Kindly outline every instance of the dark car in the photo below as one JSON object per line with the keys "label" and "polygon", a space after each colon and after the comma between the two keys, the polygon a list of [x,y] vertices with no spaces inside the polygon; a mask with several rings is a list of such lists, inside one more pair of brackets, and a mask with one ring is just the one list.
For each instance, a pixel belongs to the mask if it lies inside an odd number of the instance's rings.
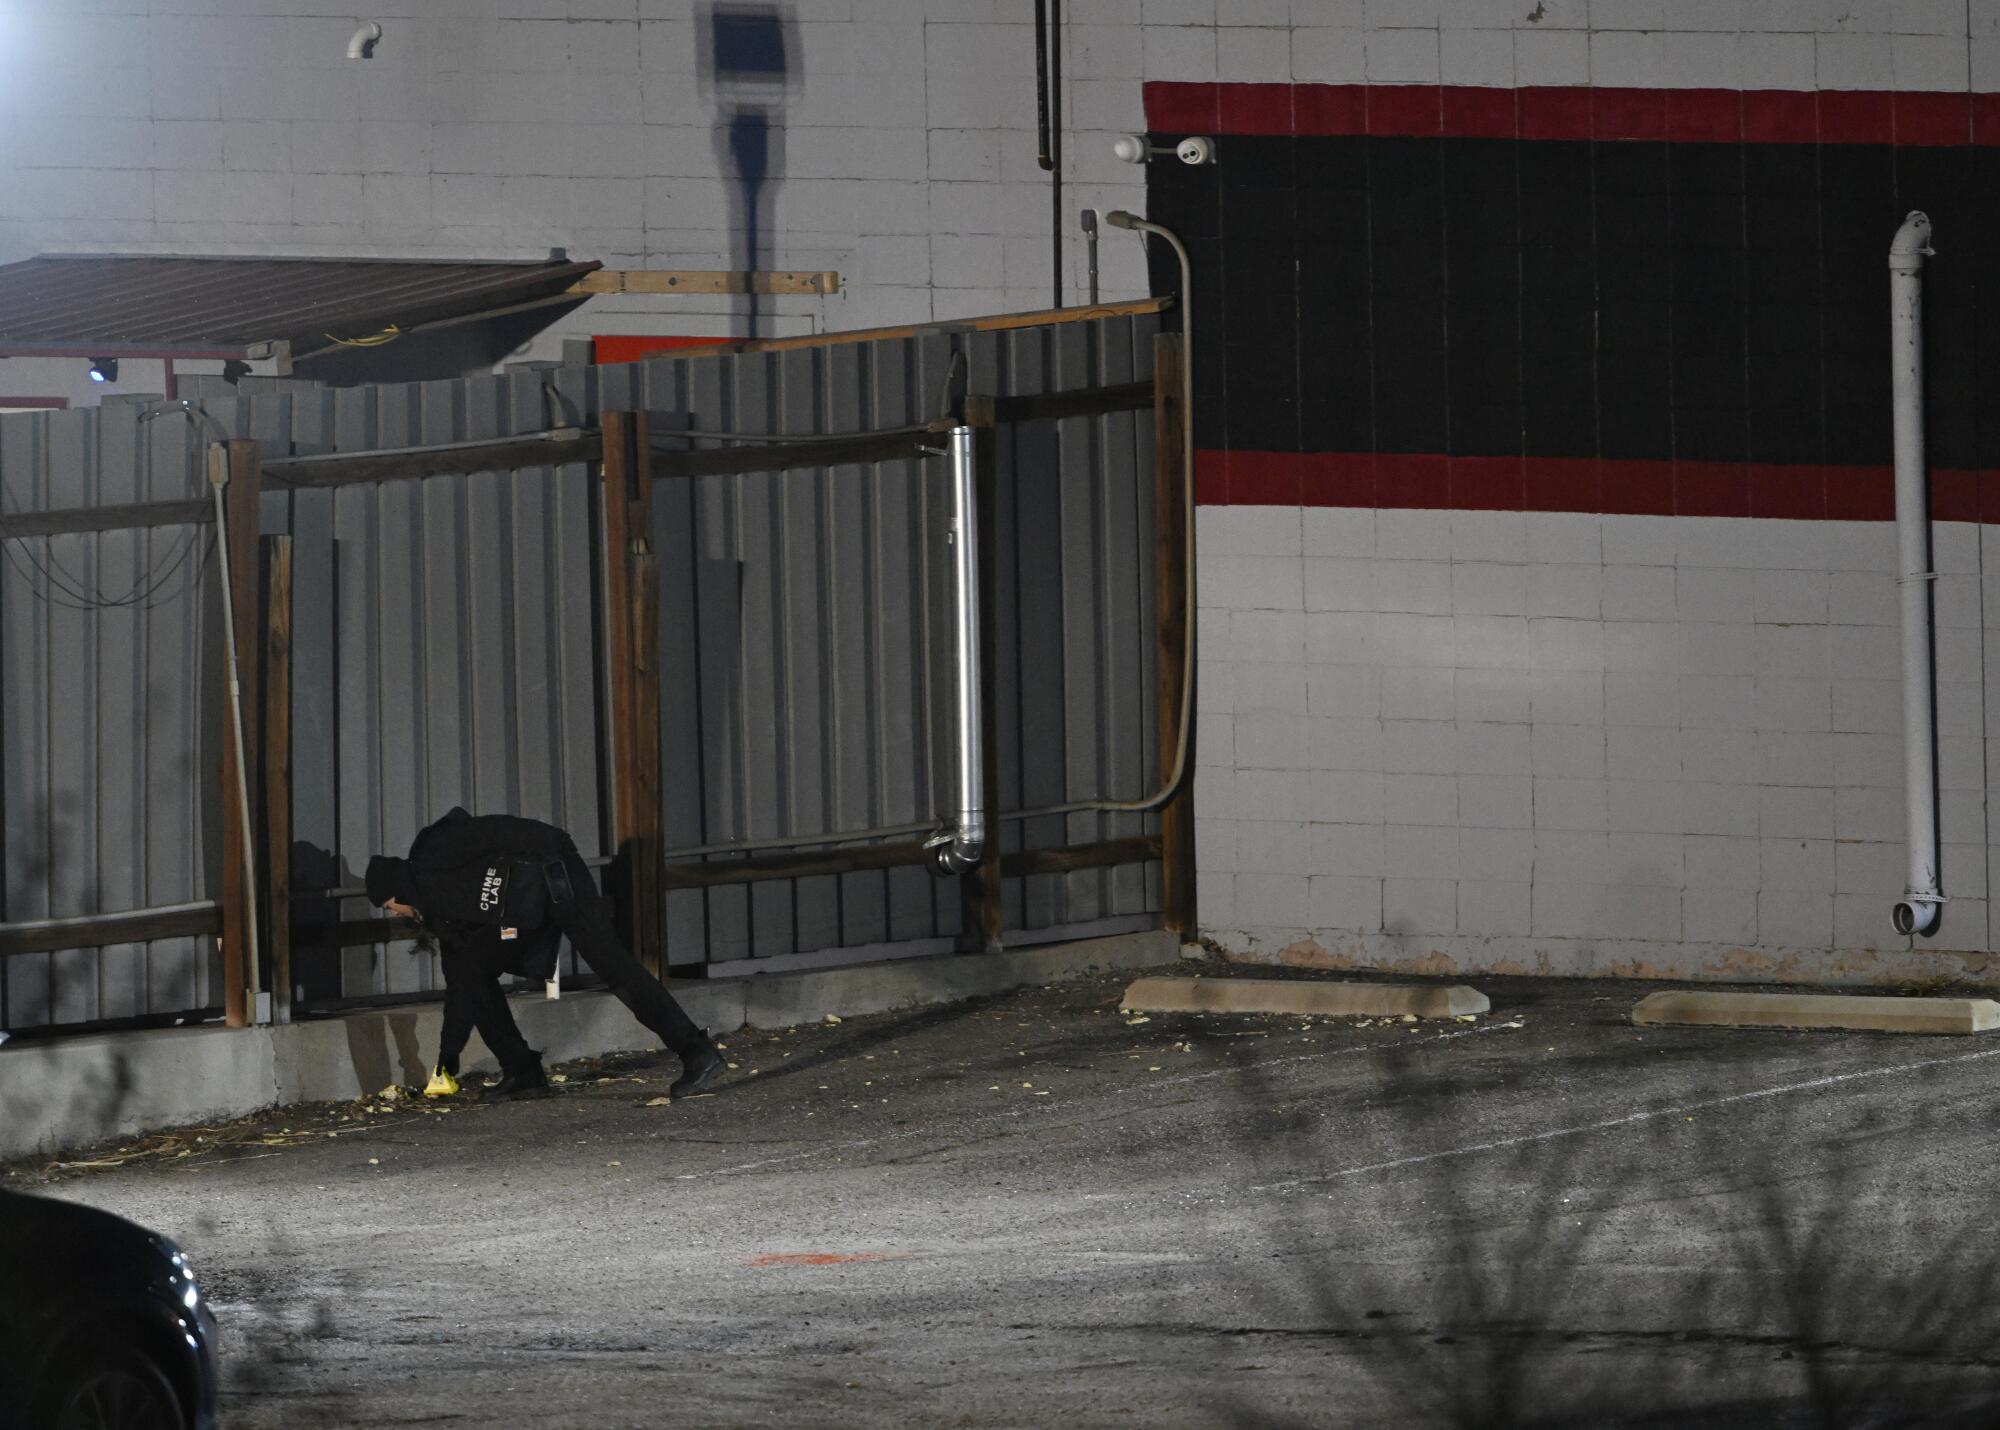
{"label": "dark car", "polygon": [[0,1430],[212,1430],[216,1423],[216,1326],[186,1258],[169,1239],[111,1214],[73,1203],[0,1191]]}

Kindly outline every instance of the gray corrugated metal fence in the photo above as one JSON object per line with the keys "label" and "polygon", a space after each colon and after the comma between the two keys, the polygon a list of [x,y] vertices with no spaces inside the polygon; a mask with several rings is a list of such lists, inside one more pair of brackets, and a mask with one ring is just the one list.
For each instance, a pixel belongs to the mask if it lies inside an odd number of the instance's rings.
{"label": "gray corrugated metal fence", "polygon": [[[583,465],[266,495],[263,529],[293,536],[294,883],[320,888],[354,883],[370,852],[403,848],[417,829],[455,804],[563,823],[587,855],[608,853],[597,481]],[[830,833],[930,817],[950,748],[942,462],[906,461],[656,483],[654,544],[660,556],[664,833],[669,846]],[[0,922],[199,898],[212,890],[218,719],[213,566],[196,595],[137,616],[52,609],[10,568],[0,598],[6,878]],[[600,410],[647,410],[654,430],[812,435],[894,428],[934,417],[954,349],[966,353],[968,391],[1005,397],[1149,379],[1156,318],[1141,315],[999,332],[926,331],[905,339],[350,390],[295,383],[197,384],[191,391],[222,429],[262,441],[266,457],[471,440],[595,421]],[[1000,428],[1000,808],[1147,792],[1154,769],[1151,416],[1143,411]],[[945,948],[958,929],[958,889],[914,868],[673,892],[666,925],[672,961],[795,960],[820,949]],[[131,407],[0,420],[0,464],[12,510],[200,493],[189,422],[138,422]],[[214,1004],[212,959],[185,939],[173,947],[0,958],[1,1023],[14,1028]],[[1012,935],[1049,937],[1152,920],[1156,864],[1009,880],[1005,920]],[[435,970],[403,949],[331,950],[304,932],[294,952],[295,980],[314,1002],[428,990]],[[189,529],[6,543],[130,574]],[[1006,849],[1043,848],[1147,832],[1149,816],[1074,815],[1000,825]],[[86,829],[97,851],[81,865],[71,851]],[[63,723],[54,712],[88,707],[90,723]],[[88,667],[52,653],[88,647]]]}
{"label": "gray corrugated metal fence", "polygon": [[[219,684],[219,620],[208,527],[179,527],[0,542],[0,922],[37,920],[187,902],[208,896],[217,862],[219,726],[205,695]],[[207,490],[181,421],[141,423],[138,405],[118,402],[100,410],[0,417],[0,513],[200,496]],[[0,958],[0,1028],[80,1022],[220,1005],[219,966],[211,939],[181,939]]]}

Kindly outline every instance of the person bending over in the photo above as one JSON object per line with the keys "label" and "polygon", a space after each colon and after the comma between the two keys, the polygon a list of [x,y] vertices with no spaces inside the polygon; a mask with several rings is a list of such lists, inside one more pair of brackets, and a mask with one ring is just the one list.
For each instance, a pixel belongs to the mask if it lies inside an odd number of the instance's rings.
{"label": "person bending over", "polygon": [[720,1051],[626,947],[614,928],[611,909],[566,831],[541,821],[505,815],[473,816],[457,807],[417,834],[407,857],[374,856],[364,876],[369,900],[393,914],[423,923],[439,940],[448,993],[435,1087],[454,1086],[459,1057],[474,1027],[500,1064],[502,1077],[486,1096],[501,1100],[542,1095],[549,1091],[539,1052],[527,1047],[498,984],[501,972],[552,975],[558,938],[566,936],[579,956],[648,1029],[682,1060],[682,1074],[669,1090],[677,1099],[702,1091],[725,1066]]}

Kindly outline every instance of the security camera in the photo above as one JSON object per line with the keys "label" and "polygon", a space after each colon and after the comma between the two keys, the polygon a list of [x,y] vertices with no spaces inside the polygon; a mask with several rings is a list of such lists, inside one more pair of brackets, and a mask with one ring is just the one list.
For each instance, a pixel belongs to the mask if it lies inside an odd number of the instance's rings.
{"label": "security camera", "polygon": [[1174,153],[1183,163],[1193,166],[1210,164],[1216,161],[1215,141],[1207,137],[1193,136],[1183,139],[1174,149],[1151,145],[1145,135],[1129,134],[1117,137],[1113,144],[1113,155],[1123,162],[1136,165],[1146,163],[1149,158]]}

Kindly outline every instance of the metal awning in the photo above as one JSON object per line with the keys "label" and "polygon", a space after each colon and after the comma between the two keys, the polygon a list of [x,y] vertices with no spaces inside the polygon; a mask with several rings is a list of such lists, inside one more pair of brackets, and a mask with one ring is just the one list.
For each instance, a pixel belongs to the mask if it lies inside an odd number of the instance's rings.
{"label": "metal awning", "polygon": [[572,286],[602,266],[597,261],[476,261],[112,255],[46,255],[0,267],[0,356],[137,357],[297,361],[427,329],[511,314],[542,305],[580,301]]}

